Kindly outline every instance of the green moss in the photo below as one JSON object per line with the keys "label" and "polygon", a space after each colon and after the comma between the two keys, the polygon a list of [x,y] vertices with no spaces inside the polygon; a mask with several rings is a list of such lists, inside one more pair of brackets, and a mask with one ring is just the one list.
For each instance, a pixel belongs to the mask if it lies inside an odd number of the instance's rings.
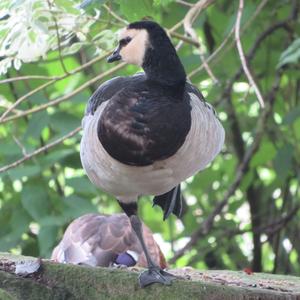
{"label": "green moss", "polygon": [[[95,299],[99,300],[128,299],[189,299],[211,299],[231,299],[297,299],[300,295],[300,280],[296,277],[262,274],[248,275],[243,272],[221,271],[209,271],[202,274],[201,277],[194,277],[193,280],[176,280],[171,286],[153,285],[142,290],[138,284],[138,273],[133,271],[103,268],[94,268],[79,266],[59,264],[52,263],[48,261],[44,261],[38,273],[33,274],[26,278],[14,275],[4,271],[0,271],[0,288],[4,289],[14,299],[44,299],[58,300],[65,299],[86,299],[91,300]],[[270,286],[266,288],[259,287],[260,282],[268,283]],[[15,257],[9,257],[10,261],[16,261]],[[0,268],[1,270],[1,254],[0,256]],[[6,263],[9,259],[5,257]]]}
{"label": "green moss", "polygon": [[4,290],[0,288],[0,300],[14,300],[17,299],[10,294]]}

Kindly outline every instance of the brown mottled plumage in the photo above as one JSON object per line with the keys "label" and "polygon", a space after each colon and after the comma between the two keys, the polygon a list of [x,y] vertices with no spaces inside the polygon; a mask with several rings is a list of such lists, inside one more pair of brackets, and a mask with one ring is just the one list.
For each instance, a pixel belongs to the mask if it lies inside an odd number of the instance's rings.
{"label": "brown mottled plumage", "polygon": [[[51,259],[63,263],[84,264],[94,266],[110,266],[115,260],[118,255],[127,251],[135,252],[138,258],[137,265],[141,267],[146,267],[147,263],[146,259],[136,235],[132,229],[129,219],[125,214],[104,215],[96,214],[87,214],[76,219],[70,224],[65,232],[62,240],[53,251]],[[143,225],[143,231],[146,244],[153,259],[162,268],[166,268],[166,262],[164,257],[150,230],[147,226]]]}

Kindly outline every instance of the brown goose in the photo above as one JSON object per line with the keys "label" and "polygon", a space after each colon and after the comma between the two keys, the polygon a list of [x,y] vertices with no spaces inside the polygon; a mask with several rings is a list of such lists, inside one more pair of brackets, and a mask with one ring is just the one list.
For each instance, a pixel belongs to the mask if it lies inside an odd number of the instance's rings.
{"label": "brown goose", "polygon": [[119,45],[109,58],[108,62],[120,60],[143,67],[144,72],[133,76],[113,78],[100,86],[89,100],[83,122],[83,134],[80,153],[82,164],[90,180],[101,189],[115,196],[124,211],[130,219],[131,225],[136,233],[147,258],[148,269],[139,276],[140,285],[143,287],[156,282],[170,284],[174,276],[162,270],[154,261],[149,254],[143,237],[142,224],[137,215],[137,200],[140,195],[155,195],[153,203],[162,207],[165,220],[172,212],[178,217],[181,213],[181,198],[180,183],[205,168],[216,156],[223,146],[225,135],[224,130],[213,109],[204,99],[199,90],[186,80],[186,74],[174,47],[163,28],[151,21],[141,21],[130,24],[120,32]]}
{"label": "brown goose", "polygon": [[[57,262],[64,263],[81,264],[93,266],[100,266],[107,267],[113,265],[138,266],[143,267],[147,267],[147,261],[136,235],[133,231],[128,217],[124,214],[105,215],[95,214],[87,214],[76,219],[68,226],[60,243],[54,249],[51,258]],[[158,245],[155,241],[151,232],[148,227],[143,224],[143,233],[145,238],[145,242],[153,259],[157,265],[164,269],[167,265],[163,254]]]}

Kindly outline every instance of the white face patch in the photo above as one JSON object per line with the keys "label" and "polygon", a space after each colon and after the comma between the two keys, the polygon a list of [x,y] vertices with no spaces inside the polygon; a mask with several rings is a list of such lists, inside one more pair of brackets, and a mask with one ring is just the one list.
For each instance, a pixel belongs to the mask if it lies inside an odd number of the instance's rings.
{"label": "white face patch", "polygon": [[146,50],[149,45],[149,41],[148,32],[144,29],[129,29],[125,28],[120,32],[119,37],[119,41],[128,37],[130,37],[131,41],[126,45],[121,48],[120,52],[119,52],[121,56],[123,61],[128,63],[130,64],[134,64],[140,66],[142,66]]}

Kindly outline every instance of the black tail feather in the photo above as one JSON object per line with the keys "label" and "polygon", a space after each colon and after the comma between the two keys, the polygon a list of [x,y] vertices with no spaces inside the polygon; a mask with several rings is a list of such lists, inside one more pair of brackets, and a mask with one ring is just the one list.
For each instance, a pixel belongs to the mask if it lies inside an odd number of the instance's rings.
{"label": "black tail feather", "polygon": [[170,191],[164,194],[160,195],[154,197],[153,202],[153,206],[158,205],[161,207],[164,212],[163,220],[164,220],[169,217],[170,214],[172,213],[178,217],[180,217],[182,212],[182,198],[181,193],[180,184],[174,188]]}

